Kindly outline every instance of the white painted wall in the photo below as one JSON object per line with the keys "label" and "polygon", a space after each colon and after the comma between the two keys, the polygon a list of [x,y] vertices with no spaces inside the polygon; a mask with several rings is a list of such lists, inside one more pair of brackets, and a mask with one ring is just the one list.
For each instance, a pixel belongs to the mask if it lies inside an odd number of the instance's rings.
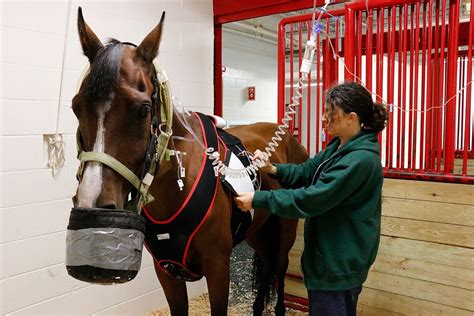
{"label": "white painted wall", "polygon": [[[277,122],[277,46],[254,39],[247,38],[240,35],[228,33],[223,30],[223,65],[227,68],[223,75],[223,117],[227,120],[229,124],[246,124],[260,121]],[[256,86],[256,101],[248,101],[247,96],[247,86]]]}
{"label": "white painted wall", "polygon": [[[72,196],[76,186],[75,174],[78,164],[75,157],[75,131],[77,124],[69,105],[80,75],[87,62],[81,51],[76,28],[77,6],[82,5],[85,19],[102,40],[111,37],[137,43],[156,25],[164,9],[167,14],[159,60],[169,75],[173,91],[190,109],[213,113],[213,23],[212,0],[117,0],[73,1],[70,18],[67,22],[68,0],[0,0],[0,36],[1,40],[0,71],[0,278],[0,315],[137,315],[166,306],[164,295],[153,270],[151,256],[144,255],[142,267],[136,279],[126,285],[94,286],[77,281],[68,276],[64,266],[65,254],[65,236]],[[55,133],[63,53],[63,46],[66,41],[66,51],[59,123],[59,130],[66,142],[66,164],[55,178],[47,167],[46,148],[42,135]],[[204,282],[192,283],[190,291],[193,297],[205,290]],[[65,37],[66,22],[70,23],[69,32]]]}

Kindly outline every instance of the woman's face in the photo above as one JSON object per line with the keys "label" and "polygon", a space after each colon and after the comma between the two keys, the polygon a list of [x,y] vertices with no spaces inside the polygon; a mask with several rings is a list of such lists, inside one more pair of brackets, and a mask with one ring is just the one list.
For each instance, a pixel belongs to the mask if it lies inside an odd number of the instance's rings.
{"label": "woman's face", "polygon": [[326,105],[324,114],[322,118],[322,121],[329,135],[330,136],[345,137],[349,134],[353,133],[354,124],[358,124],[357,115],[353,112],[349,113],[345,113],[340,107],[336,106],[330,106]]}

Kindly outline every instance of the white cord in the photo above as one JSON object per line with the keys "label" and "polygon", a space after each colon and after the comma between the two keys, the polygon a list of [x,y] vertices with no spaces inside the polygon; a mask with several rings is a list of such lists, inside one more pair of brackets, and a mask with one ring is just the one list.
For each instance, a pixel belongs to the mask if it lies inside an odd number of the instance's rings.
{"label": "white cord", "polygon": [[59,134],[59,124],[61,104],[62,94],[62,88],[64,72],[65,64],[65,59],[67,43],[69,25],[72,2],[69,0],[68,3],[68,10],[66,22],[66,27],[65,31],[62,61],[61,73],[60,78],[60,85],[58,101],[57,117],[56,126],[56,130],[55,135],[48,137],[48,160],[47,167],[52,169],[53,176],[57,175],[56,174],[57,170],[64,166],[65,160],[65,153],[64,148],[65,144],[61,134]]}

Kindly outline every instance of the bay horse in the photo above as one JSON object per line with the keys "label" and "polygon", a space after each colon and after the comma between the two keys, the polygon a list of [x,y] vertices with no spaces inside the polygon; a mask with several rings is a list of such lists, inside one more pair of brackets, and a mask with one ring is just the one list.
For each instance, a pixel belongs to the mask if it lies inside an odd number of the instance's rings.
{"label": "bay horse", "polygon": [[[160,87],[153,79],[156,75],[153,61],[157,56],[164,24],[164,12],[159,23],[143,40],[138,46],[113,40],[104,45],[84,20],[80,7],[78,13],[78,25],[79,37],[83,52],[90,62],[90,71],[84,78],[77,93],[72,100],[72,109],[78,120],[78,139],[83,151],[104,153],[114,158],[139,177],[143,171],[150,138],[156,128],[152,113],[160,119],[160,105],[153,102]],[[229,190],[218,180],[214,201],[206,219],[191,241],[187,250],[186,264],[200,275],[206,277],[212,315],[226,315],[228,306],[230,257],[233,245],[231,233],[231,200]],[[186,199],[197,178],[204,151],[196,140],[203,140],[203,133],[197,116],[173,111],[172,137],[167,148],[184,153],[180,166],[173,160],[162,159],[158,164],[159,169],[148,191],[156,198],[145,206],[147,213],[158,221],[165,221],[173,217]],[[245,235],[247,243],[256,251],[263,268],[262,281],[258,288],[253,310],[255,315],[261,315],[264,308],[264,300],[272,279],[276,278],[278,299],[275,310],[278,316],[286,313],[283,300],[284,278],[288,264],[288,253],[295,240],[297,220],[279,218],[262,209],[255,211],[253,222]],[[100,161],[81,161],[81,174],[73,205],[79,209],[94,208],[98,209],[125,210],[125,204],[134,188],[125,178],[112,168]],[[157,276],[163,288],[172,315],[188,315],[188,300],[185,280],[171,276],[160,268],[155,259],[154,263]],[[248,151],[252,152],[259,148],[264,148],[275,132],[277,125],[270,123],[258,123],[250,125],[231,128],[226,131],[240,139]],[[307,151],[287,132],[271,158],[274,163],[301,163],[307,159]],[[261,189],[279,189],[278,182],[262,174]],[[181,190],[176,183],[178,168],[186,168],[186,173]],[[185,125],[181,116],[187,116]]]}

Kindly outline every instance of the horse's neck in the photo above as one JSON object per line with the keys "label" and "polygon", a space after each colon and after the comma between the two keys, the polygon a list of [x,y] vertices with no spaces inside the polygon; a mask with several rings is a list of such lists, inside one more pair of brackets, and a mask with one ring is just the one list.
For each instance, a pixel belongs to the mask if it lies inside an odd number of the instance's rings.
{"label": "horse's neck", "polygon": [[[147,206],[147,210],[155,219],[160,220],[168,219],[179,210],[192,190],[193,185],[198,177],[204,151],[196,141],[185,141],[177,139],[169,143],[168,148],[185,153],[179,157],[182,161],[181,165],[185,171],[185,178],[178,178],[178,170],[180,166],[176,155],[172,155],[169,161],[161,161],[160,170],[150,190],[155,199],[155,201]],[[173,136],[179,136],[188,139],[193,139],[192,135],[181,123],[176,116],[176,111],[173,115]],[[202,139],[202,134],[200,126],[194,115],[187,117],[187,121],[197,138]],[[181,179],[184,185],[181,191],[177,179]]]}

